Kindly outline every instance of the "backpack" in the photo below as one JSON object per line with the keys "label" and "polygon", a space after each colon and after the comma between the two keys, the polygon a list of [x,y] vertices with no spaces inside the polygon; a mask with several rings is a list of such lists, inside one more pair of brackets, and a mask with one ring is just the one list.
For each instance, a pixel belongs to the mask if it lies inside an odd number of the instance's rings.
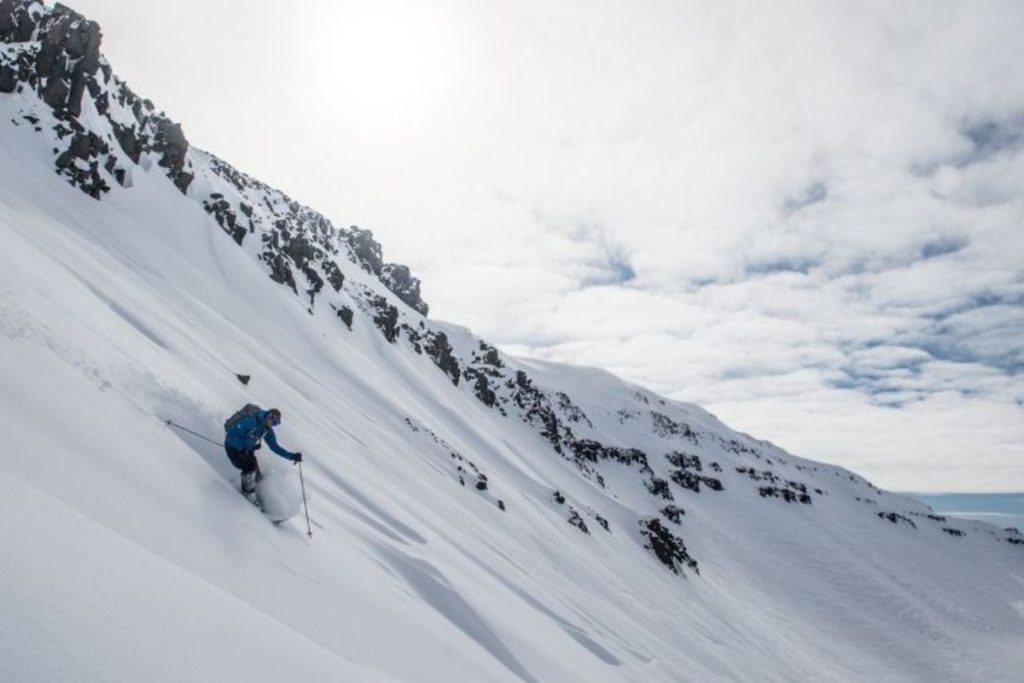
{"label": "backpack", "polygon": [[243,419],[250,416],[255,417],[260,408],[254,404],[247,404],[226,420],[224,424],[225,432],[229,432]]}

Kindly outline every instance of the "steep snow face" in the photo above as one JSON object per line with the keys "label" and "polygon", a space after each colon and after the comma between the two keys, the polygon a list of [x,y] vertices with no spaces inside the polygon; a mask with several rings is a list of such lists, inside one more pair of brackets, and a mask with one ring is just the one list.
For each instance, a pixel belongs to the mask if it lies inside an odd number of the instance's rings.
{"label": "steep snow face", "polygon": [[[5,442],[0,478],[0,680],[281,680],[637,680],[1018,680],[1024,664],[1024,538],[986,524],[944,518],[919,503],[880,490],[850,472],[799,458],[729,428],[698,407],[669,401],[600,371],[510,358],[462,328],[431,320],[409,269],[384,262],[381,247],[366,230],[334,228],[324,217],[188,144],[179,129],[128,90],[99,55],[99,28],[65,8],[2,0],[0,10],[0,300],[0,412]],[[164,426],[167,418],[218,441],[224,418],[246,401],[282,408],[284,446],[303,451],[314,537],[308,541],[301,518],[275,528],[237,493],[237,476],[219,447]],[[295,469],[263,449],[260,467],[293,478]]]}

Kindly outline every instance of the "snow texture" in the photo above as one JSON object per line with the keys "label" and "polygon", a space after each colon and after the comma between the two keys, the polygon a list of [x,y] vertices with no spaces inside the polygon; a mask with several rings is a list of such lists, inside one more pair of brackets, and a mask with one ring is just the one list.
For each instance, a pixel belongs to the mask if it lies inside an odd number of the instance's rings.
{"label": "snow texture", "polygon": [[[674,681],[1021,681],[1024,659],[1024,538],[987,523],[942,517],[920,502],[880,490],[854,473],[800,458],[729,428],[697,406],[670,401],[597,370],[511,358],[459,326],[433,321],[409,270],[386,262],[368,230],[338,229],[318,214],[188,144],[182,130],[126,88],[99,53],[99,28],[69,10],[20,0],[0,0],[0,423],[5,439],[0,476],[0,680]],[[307,539],[303,516],[275,527],[238,493],[238,474],[217,445],[165,427],[167,418],[218,440],[225,417],[247,402],[282,409],[281,445],[302,452],[314,538]],[[295,469],[263,448],[264,495],[295,513]]]}

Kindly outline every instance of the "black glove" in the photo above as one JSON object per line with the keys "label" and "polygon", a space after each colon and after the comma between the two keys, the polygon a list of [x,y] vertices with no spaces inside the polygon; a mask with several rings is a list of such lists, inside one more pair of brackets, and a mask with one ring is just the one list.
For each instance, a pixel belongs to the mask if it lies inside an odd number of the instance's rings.
{"label": "black glove", "polygon": [[292,457],[292,461],[295,463],[301,463],[303,459],[302,453],[300,452],[295,452]]}

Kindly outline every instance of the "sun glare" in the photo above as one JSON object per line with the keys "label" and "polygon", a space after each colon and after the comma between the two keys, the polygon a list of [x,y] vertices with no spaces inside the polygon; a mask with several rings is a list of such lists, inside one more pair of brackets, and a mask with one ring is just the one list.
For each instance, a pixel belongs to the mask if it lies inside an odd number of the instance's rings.
{"label": "sun glare", "polygon": [[340,3],[332,8],[331,19],[319,27],[320,38],[310,53],[312,85],[318,96],[348,124],[366,131],[392,132],[396,130],[418,128],[438,113],[450,91],[454,67],[451,45],[452,28],[438,11],[427,5],[417,6],[359,2],[355,3]]}

